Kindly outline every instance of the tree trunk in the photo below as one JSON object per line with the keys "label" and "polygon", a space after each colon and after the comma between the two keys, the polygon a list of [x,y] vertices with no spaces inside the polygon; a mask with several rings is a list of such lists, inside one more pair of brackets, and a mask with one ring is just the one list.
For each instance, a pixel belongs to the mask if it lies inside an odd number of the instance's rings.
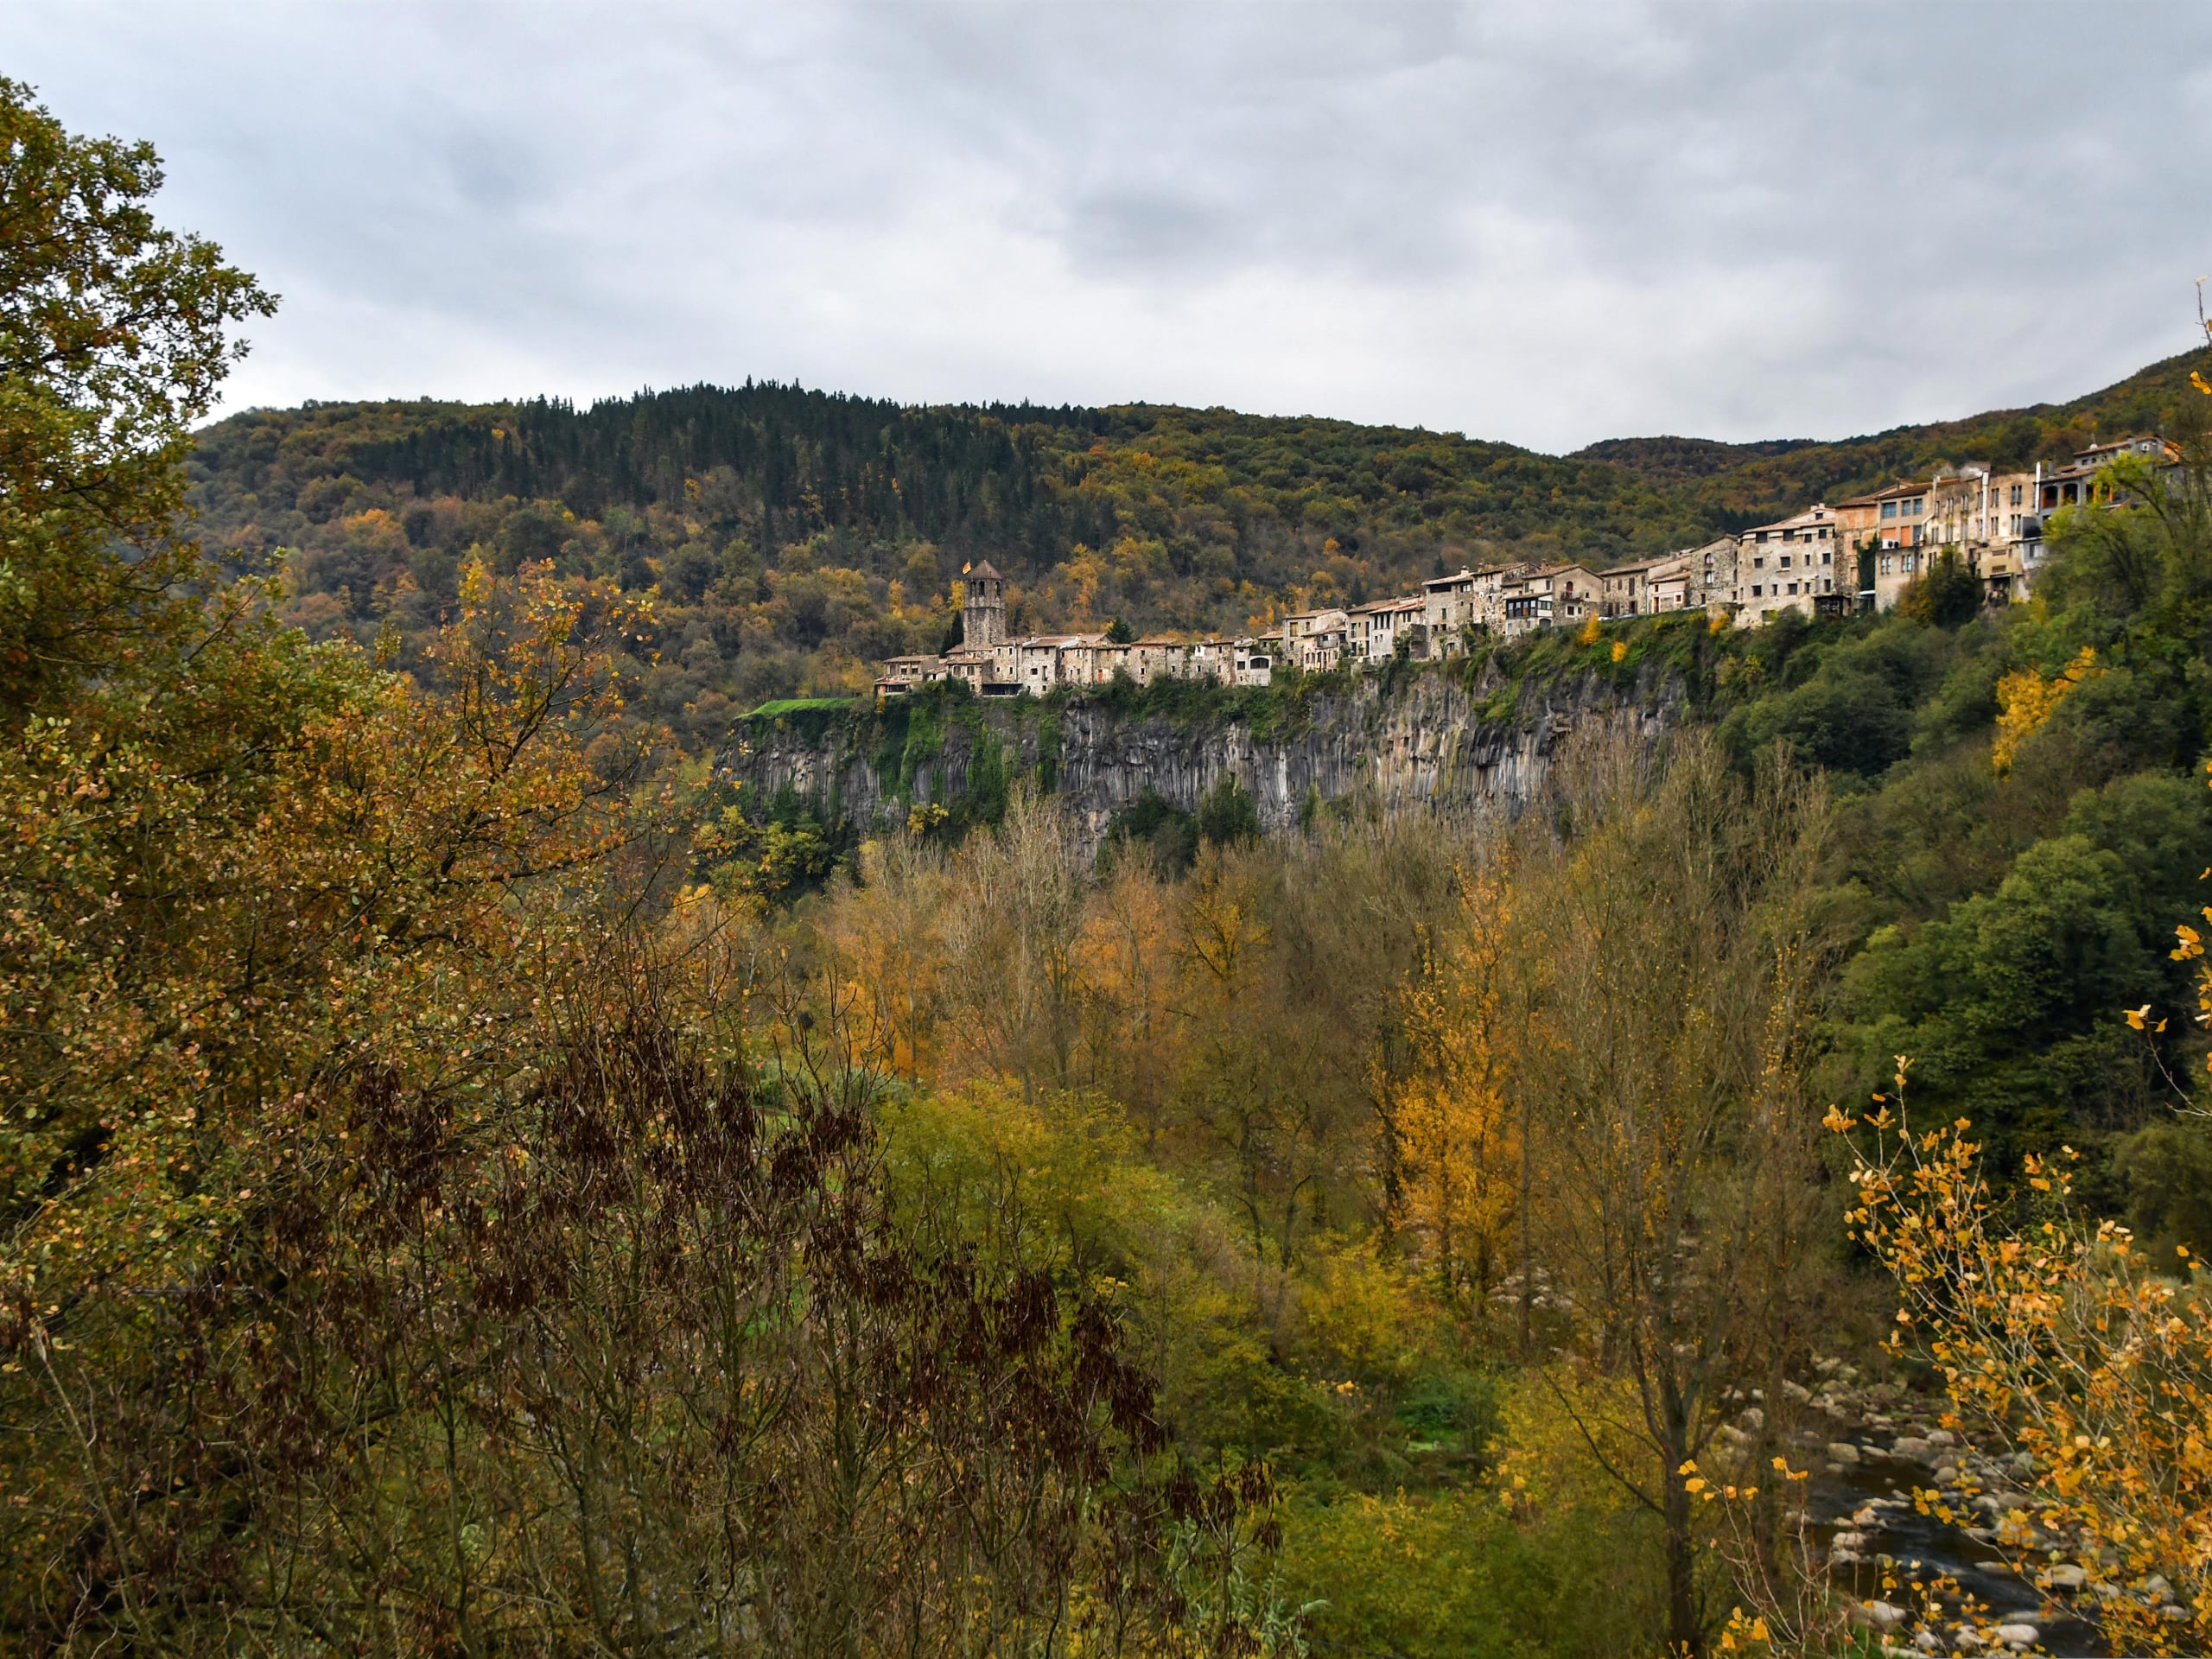
{"label": "tree trunk", "polygon": [[1694,1593],[1694,1555],[1691,1529],[1691,1497],[1679,1471],[1689,1456],[1688,1447],[1678,1431],[1666,1434],[1668,1463],[1664,1487],[1664,1536],[1668,1597],[1668,1651],[1679,1659],[1695,1659],[1703,1653],[1703,1632],[1697,1617]]}

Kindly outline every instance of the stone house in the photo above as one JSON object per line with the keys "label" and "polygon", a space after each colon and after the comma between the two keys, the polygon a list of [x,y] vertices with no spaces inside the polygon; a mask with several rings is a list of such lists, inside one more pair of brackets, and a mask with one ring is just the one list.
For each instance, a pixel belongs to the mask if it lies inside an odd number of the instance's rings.
{"label": "stone house", "polygon": [[1930,507],[1926,531],[1927,553],[1938,557],[1949,552],[1984,581],[1991,604],[2025,599],[2042,553],[2035,506],[2037,477],[2032,471],[1996,474],[1985,463],[1968,461],[1956,467],[1939,468],[1931,483]]}
{"label": "stone house", "polygon": [[1603,588],[1599,577],[1580,563],[1560,563],[1528,569],[1502,582],[1498,594],[1503,614],[1498,632],[1513,639],[1537,628],[1555,626],[1580,626],[1586,620],[1599,613]]}
{"label": "stone house", "polygon": [[927,655],[911,655],[886,658],[881,666],[881,671],[874,681],[874,690],[879,696],[903,695],[921,684],[946,677],[946,658]]}
{"label": "stone house", "polygon": [[1472,570],[1464,568],[1455,574],[1428,579],[1422,583],[1424,617],[1433,651],[1439,656],[1457,654],[1463,647],[1465,629],[1474,625],[1473,587],[1477,577]]}
{"label": "stone house", "polygon": [[1347,613],[1350,625],[1349,652],[1354,659],[1374,665],[1389,660],[1395,654],[1400,639],[1408,639],[1409,652],[1417,658],[1429,654],[1427,595],[1381,601],[1354,607]]}
{"label": "stone house", "polygon": [[1622,563],[1599,573],[1601,616],[1608,620],[1648,614],[1656,609],[1650,589],[1651,573],[1676,556],[1669,555]]}
{"label": "stone house", "polygon": [[1231,659],[1233,683],[1239,686],[1266,686],[1271,683],[1274,659],[1268,642],[1258,639],[1245,639],[1234,643]]}
{"label": "stone house", "polygon": [[1754,626],[1785,608],[1808,615],[1839,613],[1851,605],[1850,576],[1844,575],[1845,588],[1838,588],[1838,575],[1848,569],[1835,512],[1822,503],[1787,518],[1744,531],[1737,539],[1736,579],[1729,599],[1738,626]]}
{"label": "stone house", "polygon": [[1305,613],[1286,620],[1286,645],[1294,652],[1301,671],[1309,673],[1325,672],[1336,667],[1350,648],[1351,624],[1347,613],[1338,608]]}
{"label": "stone house", "polygon": [[1905,481],[1843,502],[1834,508],[1839,534],[1852,559],[1853,587],[1859,608],[1889,609],[1923,567],[1933,485],[1934,480]]}
{"label": "stone house", "polygon": [[1429,643],[1428,654],[1437,657],[1456,655],[1464,650],[1467,629],[1502,630],[1503,621],[1503,594],[1506,586],[1531,567],[1527,562],[1488,565],[1427,580],[1423,584],[1424,620]]}

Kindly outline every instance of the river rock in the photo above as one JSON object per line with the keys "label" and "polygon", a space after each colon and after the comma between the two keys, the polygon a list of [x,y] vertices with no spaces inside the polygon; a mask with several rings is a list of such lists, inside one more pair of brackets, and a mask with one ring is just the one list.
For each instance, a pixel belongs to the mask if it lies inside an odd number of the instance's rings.
{"label": "river rock", "polygon": [[1859,1604],[1851,1610],[1850,1617],[1853,1621],[1881,1631],[1896,1630],[1906,1623],[1909,1616],[1906,1609],[1882,1600],[1869,1600]]}
{"label": "river rock", "polygon": [[2034,1645],[2039,1639],[2040,1631],[2035,1625],[2020,1623],[2009,1623],[1998,1626],[1994,1633],[1998,1640],[2015,1647],[2024,1648]]}
{"label": "river rock", "polygon": [[1827,1456],[1831,1461],[1848,1466],[1857,1465],[1860,1460],[1860,1454],[1856,1444],[1846,1441],[1835,1441],[1828,1444],[1826,1449]]}
{"label": "river rock", "polygon": [[2063,1564],[2050,1567],[2042,1575],[2043,1582],[2050,1587],[2068,1591],[2080,1591],[2087,1582],[2088,1575],[2084,1568],[2077,1565]]}
{"label": "river rock", "polygon": [[1915,1436],[1902,1436],[1894,1442],[1891,1450],[1894,1456],[1919,1462],[1927,1462],[1932,1454],[1932,1443],[1925,1439]]}

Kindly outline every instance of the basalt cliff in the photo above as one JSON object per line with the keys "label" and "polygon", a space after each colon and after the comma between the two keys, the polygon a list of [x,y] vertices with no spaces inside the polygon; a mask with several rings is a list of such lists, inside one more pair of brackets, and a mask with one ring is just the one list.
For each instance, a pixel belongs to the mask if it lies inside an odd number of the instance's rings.
{"label": "basalt cliff", "polygon": [[1633,676],[1577,673],[1515,686],[1484,673],[1346,677],[1285,694],[1200,696],[1198,689],[982,702],[939,690],[880,705],[809,706],[748,717],[723,753],[722,767],[752,804],[796,798],[825,820],[865,833],[920,810],[988,817],[1016,781],[1028,778],[1057,794],[1093,843],[1104,836],[1115,815],[1149,794],[1186,812],[1229,778],[1251,796],[1263,828],[1277,830],[1338,804],[1453,813],[1517,808],[1541,790],[1558,748],[1574,733],[1606,729],[1649,742],[1682,720],[1681,682],[1656,662]]}

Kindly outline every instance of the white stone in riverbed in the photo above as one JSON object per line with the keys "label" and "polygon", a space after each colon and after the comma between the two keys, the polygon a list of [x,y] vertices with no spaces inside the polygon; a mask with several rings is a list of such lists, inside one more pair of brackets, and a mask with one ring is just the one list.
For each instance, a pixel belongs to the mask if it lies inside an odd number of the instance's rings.
{"label": "white stone in riverbed", "polygon": [[1829,1443],[1826,1450],[1831,1461],[1848,1465],[1859,1464],[1860,1458],[1859,1449],[1853,1443],[1840,1441]]}
{"label": "white stone in riverbed", "polygon": [[2078,1565],[2064,1564],[2050,1567],[2043,1575],[2044,1581],[2052,1587],[2069,1591],[2077,1591],[2083,1587],[2088,1577],[2085,1569]]}
{"label": "white stone in riverbed", "polygon": [[1932,1453],[1932,1443],[1923,1438],[1913,1436],[1902,1436],[1893,1443],[1892,1453],[1895,1457],[1925,1462]]}
{"label": "white stone in riverbed", "polygon": [[2039,1640],[2040,1630],[2032,1624],[2012,1623],[1999,1625],[1994,1633],[1999,1640],[2010,1645],[2024,1648],[2032,1645]]}
{"label": "white stone in riverbed", "polygon": [[1949,1446],[1956,1443],[1955,1435],[1949,1431],[1939,1428],[1929,1431],[1926,1437],[1933,1446]]}
{"label": "white stone in riverbed", "polygon": [[1896,1630],[1908,1620],[1909,1615],[1906,1609],[1882,1600],[1864,1601],[1852,1609],[1851,1617],[1854,1621],[1884,1630]]}

